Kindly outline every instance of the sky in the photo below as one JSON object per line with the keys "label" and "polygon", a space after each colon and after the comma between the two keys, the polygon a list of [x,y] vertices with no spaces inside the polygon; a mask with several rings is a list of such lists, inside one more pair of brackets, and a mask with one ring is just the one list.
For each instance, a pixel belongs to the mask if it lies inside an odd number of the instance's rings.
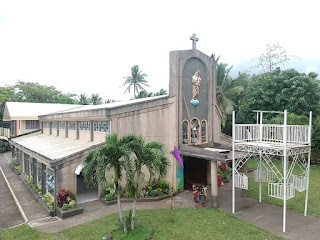
{"label": "sky", "polygon": [[209,56],[213,53],[220,56],[220,61],[234,66],[234,72],[239,70],[244,62],[246,66],[254,59],[265,52],[266,43],[279,43],[290,55],[297,56],[305,71],[316,71],[320,69],[319,26],[318,10],[320,5],[316,0],[292,1],[279,0],[241,1],[218,1],[186,0],[164,1],[138,0],[118,1],[80,1],[66,1],[54,0],[29,1],[0,0],[0,86],[13,85],[17,80],[36,82],[45,85],[54,86],[63,93],[87,94],[98,93],[105,99],[125,100],[133,97],[133,93],[124,94],[125,87],[121,86],[125,81],[124,76],[130,76],[132,65],[138,65],[142,71],[148,75],[146,79],[151,86],[145,90],[154,92],[169,88],[169,52],[175,50],[185,50],[193,48],[190,36],[195,33],[199,39],[196,48]]}

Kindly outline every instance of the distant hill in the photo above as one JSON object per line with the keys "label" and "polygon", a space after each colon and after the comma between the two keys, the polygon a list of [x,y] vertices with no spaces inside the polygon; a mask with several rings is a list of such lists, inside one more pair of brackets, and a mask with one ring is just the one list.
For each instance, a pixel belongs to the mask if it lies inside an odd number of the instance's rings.
{"label": "distant hill", "polygon": [[[320,81],[320,58],[302,58],[300,59],[294,59],[283,65],[279,65],[282,71],[283,70],[290,69],[294,69],[300,72],[303,72],[307,74],[310,72],[315,72],[319,74],[318,78]],[[255,61],[249,60],[244,60],[233,65],[233,67],[230,73],[230,74],[233,78],[237,76],[239,71],[241,72],[245,72],[246,71],[252,75],[253,74],[258,74],[262,72],[262,70],[261,69],[253,68],[253,66],[257,64]]]}

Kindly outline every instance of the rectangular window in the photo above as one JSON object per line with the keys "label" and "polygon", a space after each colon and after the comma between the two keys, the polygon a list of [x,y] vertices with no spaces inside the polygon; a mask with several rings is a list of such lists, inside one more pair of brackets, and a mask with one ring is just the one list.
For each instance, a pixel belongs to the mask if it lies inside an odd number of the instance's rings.
{"label": "rectangular window", "polygon": [[39,129],[39,121],[37,120],[26,120],[26,129]]}
{"label": "rectangular window", "polygon": [[51,124],[52,128],[53,129],[57,129],[57,122],[52,122],[52,126]]}
{"label": "rectangular window", "polygon": [[82,131],[90,131],[90,127],[91,125],[90,121],[81,121],[80,124],[79,129]]}
{"label": "rectangular window", "polygon": [[110,121],[94,121],[93,123],[94,125],[94,129],[92,129],[96,132],[106,132],[108,135],[110,132]]}
{"label": "rectangular window", "polygon": [[43,122],[43,128],[50,128],[50,123],[48,122]]}
{"label": "rectangular window", "polygon": [[68,122],[68,130],[76,130],[76,122]]}
{"label": "rectangular window", "polygon": [[41,163],[37,163],[37,183],[41,188],[42,184],[42,165]]}
{"label": "rectangular window", "polygon": [[46,171],[46,187],[48,192],[53,196],[54,196],[54,172],[52,170],[48,169]]}
{"label": "rectangular window", "polygon": [[66,122],[59,122],[59,129],[64,130],[65,130],[66,126]]}

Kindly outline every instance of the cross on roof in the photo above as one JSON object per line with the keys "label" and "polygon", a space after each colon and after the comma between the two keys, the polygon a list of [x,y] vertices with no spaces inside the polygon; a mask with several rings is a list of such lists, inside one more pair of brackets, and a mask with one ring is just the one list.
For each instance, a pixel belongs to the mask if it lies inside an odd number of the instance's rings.
{"label": "cross on roof", "polygon": [[196,38],[196,34],[194,34],[190,37],[190,41],[191,39],[193,43],[192,44],[192,49],[196,49],[196,43],[198,40],[198,38]]}

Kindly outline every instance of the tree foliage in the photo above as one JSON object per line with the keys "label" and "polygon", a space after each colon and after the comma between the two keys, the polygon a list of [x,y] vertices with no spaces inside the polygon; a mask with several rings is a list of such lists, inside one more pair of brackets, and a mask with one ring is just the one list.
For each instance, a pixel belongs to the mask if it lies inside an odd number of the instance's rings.
{"label": "tree foliage", "polygon": [[246,117],[250,115],[253,122],[252,116],[253,116],[252,110],[280,111],[287,110],[292,113],[300,115],[308,116],[310,110],[316,114],[318,111],[320,97],[319,84],[316,80],[303,73],[300,73],[293,69],[282,71],[278,68],[270,73],[266,73],[255,76],[249,81],[245,94],[241,102],[240,109],[240,117]]}
{"label": "tree foliage", "polygon": [[144,79],[147,77],[147,74],[142,73],[141,69],[140,71],[138,65],[134,65],[131,69],[131,76],[123,77],[126,79],[124,84],[122,85],[127,86],[125,93],[127,92],[131,93],[130,92],[133,87],[134,98],[136,98],[136,96],[140,91],[145,90],[144,87],[145,86],[149,87],[148,82],[148,81]]}

